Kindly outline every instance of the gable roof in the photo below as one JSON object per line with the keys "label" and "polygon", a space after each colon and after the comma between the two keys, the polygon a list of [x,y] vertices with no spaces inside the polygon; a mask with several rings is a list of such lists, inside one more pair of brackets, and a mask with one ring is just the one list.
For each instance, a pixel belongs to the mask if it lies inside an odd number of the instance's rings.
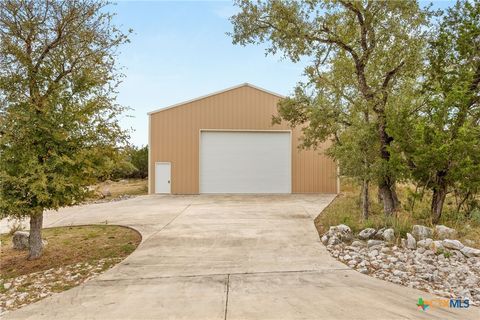
{"label": "gable roof", "polygon": [[152,111],[146,114],[150,115],[163,111],[184,105],[193,102],[210,97],[216,95],[229,91],[243,87],[247,86],[264,92],[278,97],[280,98],[284,98],[286,97],[282,95],[262,88],[251,84],[249,83],[245,83],[231,87],[215,92],[205,95],[189,100],[185,101],[172,105]]}

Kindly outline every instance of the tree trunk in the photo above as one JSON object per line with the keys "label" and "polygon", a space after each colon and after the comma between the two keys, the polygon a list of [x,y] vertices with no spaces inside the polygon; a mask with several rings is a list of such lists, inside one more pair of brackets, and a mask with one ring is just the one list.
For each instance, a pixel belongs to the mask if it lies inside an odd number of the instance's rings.
{"label": "tree trunk", "polygon": [[377,193],[377,200],[379,204],[383,202],[382,196],[380,188],[378,188]]}
{"label": "tree trunk", "polygon": [[[386,216],[390,216],[394,214],[396,206],[399,202],[395,190],[395,181],[389,173],[386,173],[386,175],[382,177],[379,186],[379,192],[382,198],[384,206],[384,213]],[[391,155],[390,154],[389,147],[393,139],[386,131],[386,116],[383,110],[381,112],[377,112],[378,118],[378,129],[380,141],[380,157],[385,163],[389,163]]]}
{"label": "tree trunk", "polygon": [[467,192],[466,196],[457,204],[457,213],[459,213],[464,203],[467,201],[471,194],[470,192]]}
{"label": "tree trunk", "polygon": [[362,191],[362,196],[361,194],[362,202],[362,216],[364,220],[367,220],[369,217],[369,180],[365,179],[363,180]]}
{"label": "tree trunk", "polygon": [[396,185],[394,182],[392,186],[391,185],[392,196],[394,203],[394,209],[398,209],[400,207],[401,203],[396,192]]}
{"label": "tree trunk", "polygon": [[416,202],[416,201],[418,194],[418,187],[419,189],[418,182],[415,187],[415,189],[413,197],[411,199],[410,203],[410,207],[409,209],[411,213],[413,213]]}
{"label": "tree trunk", "polygon": [[43,214],[43,210],[42,210],[30,216],[30,221],[29,244],[29,253],[28,260],[32,260],[37,259],[42,255],[43,247],[42,236]]}
{"label": "tree trunk", "polygon": [[436,225],[439,221],[442,213],[443,207],[447,192],[447,188],[446,184],[442,182],[433,189],[433,193],[431,206],[432,222]]}
{"label": "tree trunk", "polygon": [[393,194],[390,186],[386,182],[382,182],[379,186],[379,191],[381,195],[383,202],[384,208],[384,212],[386,216],[391,216],[394,214],[395,210],[395,202]]}

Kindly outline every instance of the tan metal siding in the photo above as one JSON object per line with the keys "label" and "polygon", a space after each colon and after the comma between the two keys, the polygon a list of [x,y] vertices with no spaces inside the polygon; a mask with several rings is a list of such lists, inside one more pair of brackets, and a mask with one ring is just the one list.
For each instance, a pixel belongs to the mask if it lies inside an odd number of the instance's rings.
{"label": "tan metal siding", "polygon": [[[171,189],[173,194],[197,194],[199,190],[199,139],[200,129],[251,130],[286,130],[290,129],[287,124],[271,126],[272,115],[277,114],[277,103],[280,98],[272,94],[247,86],[241,87],[163,111],[151,114],[150,131],[150,192],[154,194],[155,170],[155,162],[171,162]],[[317,150],[298,150],[300,132],[296,127],[292,132],[292,193],[337,193],[337,169],[334,161],[321,153],[327,145]]]}

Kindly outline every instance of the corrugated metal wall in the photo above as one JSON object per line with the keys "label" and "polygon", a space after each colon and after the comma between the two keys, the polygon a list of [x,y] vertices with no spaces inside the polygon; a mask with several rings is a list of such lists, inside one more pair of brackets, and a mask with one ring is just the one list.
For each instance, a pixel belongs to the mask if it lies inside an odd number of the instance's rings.
{"label": "corrugated metal wall", "polygon": [[[173,194],[197,194],[199,190],[199,135],[200,129],[216,129],[277,130],[290,129],[286,124],[271,126],[272,115],[277,113],[277,103],[280,98],[264,91],[246,85],[237,88],[156,113],[150,114],[150,192],[154,193],[155,169],[155,162],[171,162],[171,190]],[[321,154],[321,150],[298,150],[300,129],[292,129],[292,193],[337,193],[337,168],[333,160]]]}

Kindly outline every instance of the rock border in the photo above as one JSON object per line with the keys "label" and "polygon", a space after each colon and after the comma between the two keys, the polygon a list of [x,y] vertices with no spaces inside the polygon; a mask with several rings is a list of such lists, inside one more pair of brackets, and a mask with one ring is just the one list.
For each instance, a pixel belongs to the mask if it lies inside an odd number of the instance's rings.
{"label": "rock border", "polygon": [[[331,255],[351,268],[363,274],[448,298],[454,298],[469,299],[472,305],[480,306],[480,250],[463,245],[460,241],[444,237],[456,235],[456,230],[443,226],[434,230],[424,226],[417,225],[412,228],[412,233],[407,233],[407,238],[397,240],[393,229],[384,229],[376,230],[372,228],[363,229],[356,237],[348,226],[343,225],[333,226],[320,238]],[[431,239],[435,234],[439,240]]]}

